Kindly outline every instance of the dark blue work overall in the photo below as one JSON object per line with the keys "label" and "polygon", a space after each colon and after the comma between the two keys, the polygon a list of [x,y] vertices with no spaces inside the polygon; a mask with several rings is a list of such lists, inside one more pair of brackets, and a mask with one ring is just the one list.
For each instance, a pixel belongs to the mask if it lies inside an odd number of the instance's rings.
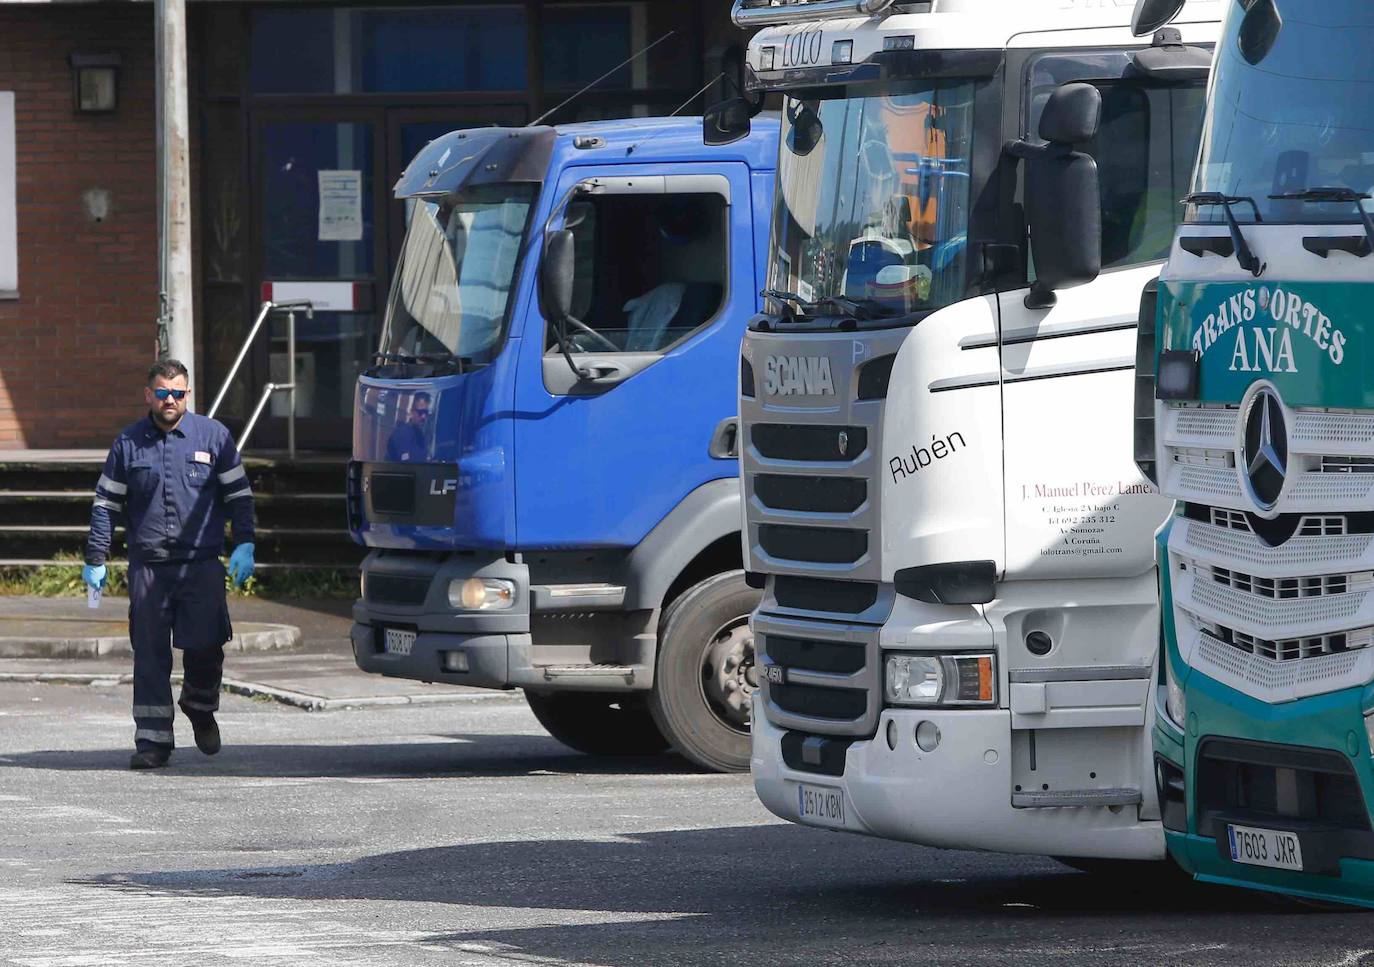
{"label": "dark blue work overall", "polygon": [[85,557],[87,564],[102,565],[109,555],[115,518],[123,517],[129,561],[129,631],[134,653],[134,696],[135,746],[140,750],[174,746],[171,676],[173,646],[183,651],[184,678],[179,704],[189,716],[217,711],[225,644],[232,636],[225,593],[225,570],[218,557],[223,552],[226,515],[231,519],[234,543],[254,542],[253,495],[233,440],[223,424],[187,411],[175,429],[164,433],[148,415],[123,431],[112,446],[97,484]]}

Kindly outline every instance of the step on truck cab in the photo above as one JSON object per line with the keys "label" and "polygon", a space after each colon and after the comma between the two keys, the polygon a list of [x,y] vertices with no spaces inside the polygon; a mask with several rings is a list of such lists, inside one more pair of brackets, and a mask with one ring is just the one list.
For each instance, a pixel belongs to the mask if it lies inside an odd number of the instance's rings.
{"label": "step on truck cab", "polygon": [[1374,186],[1374,61],[1374,7],[1361,0],[1258,0],[1227,4],[1192,194],[1153,302],[1142,307],[1140,455],[1177,507],[1159,541],[1165,662],[1153,735],[1164,828],[1171,856],[1202,880],[1374,907],[1374,527],[1374,229],[1369,199]]}
{"label": "step on truck cab", "polygon": [[1148,743],[1158,626],[1152,536],[1170,509],[1138,471],[1122,427],[1132,413],[1135,330],[1141,293],[1168,251],[1196,148],[1220,3],[1189,2],[1171,30],[1139,41],[1119,4],[1028,0],[774,4],[740,0],[733,13],[741,25],[763,25],[748,49],[754,89],[785,95],[767,313],[752,321],[742,349],[741,430],[748,569],[765,587],[753,624],[762,684],[756,697],[752,769],[758,796],[774,814],[794,822],[937,846],[1092,858],[1159,859],[1165,856]]}
{"label": "step on truck cab", "polygon": [[424,681],[524,691],[536,716],[555,737],[584,753],[649,753],[672,745],[696,762],[716,769],[744,769],[748,762],[749,696],[756,680],[747,617],[758,599],[742,572],[735,401],[738,348],[745,321],[758,309],[777,148],[777,122],[763,122],[749,139],[719,149],[702,146],[700,119],[665,118],[544,127],[455,131],[429,144],[411,163],[394,190],[407,203],[409,226],[393,282],[378,359],[358,381],[349,493],[350,533],[368,548],[351,641],[363,671]]}

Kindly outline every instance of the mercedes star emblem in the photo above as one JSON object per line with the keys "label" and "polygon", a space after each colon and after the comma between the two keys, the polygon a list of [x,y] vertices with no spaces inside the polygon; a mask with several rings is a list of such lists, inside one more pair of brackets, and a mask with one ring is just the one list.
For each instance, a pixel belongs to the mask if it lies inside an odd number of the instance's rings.
{"label": "mercedes star emblem", "polygon": [[1289,455],[1284,410],[1278,395],[1271,389],[1265,386],[1254,396],[1246,413],[1242,457],[1245,477],[1251,497],[1261,510],[1268,511],[1276,505],[1285,481]]}

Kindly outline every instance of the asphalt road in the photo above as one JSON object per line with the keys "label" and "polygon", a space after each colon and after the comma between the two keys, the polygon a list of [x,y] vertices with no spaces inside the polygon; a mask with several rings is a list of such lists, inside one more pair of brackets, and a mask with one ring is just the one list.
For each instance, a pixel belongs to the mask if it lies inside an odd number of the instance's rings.
{"label": "asphalt road", "polygon": [[213,760],[198,754],[181,719],[174,768],[153,775],[127,772],[127,688],[0,684],[0,964],[30,967],[119,967],[125,965],[733,964],[1242,964],[1374,964],[1374,918],[1367,914],[1308,910],[1247,893],[1077,873],[1046,859],[937,851],[800,828],[775,821],[756,803],[747,777],[701,774],[675,758],[608,762],[576,756],[543,734],[521,701],[313,713],[228,697],[221,718],[227,748]]}

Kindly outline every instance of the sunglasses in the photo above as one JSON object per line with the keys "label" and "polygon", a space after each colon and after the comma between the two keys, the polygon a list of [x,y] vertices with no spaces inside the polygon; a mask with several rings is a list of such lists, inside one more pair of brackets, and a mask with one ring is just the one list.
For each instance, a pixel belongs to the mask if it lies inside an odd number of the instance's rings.
{"label": "sunglasses", "polygon": [[188,394],[189,390],[162,388],[153,389],[153,393],[157,400],[164,401],[170,397],[175,400],[180,401]]}

